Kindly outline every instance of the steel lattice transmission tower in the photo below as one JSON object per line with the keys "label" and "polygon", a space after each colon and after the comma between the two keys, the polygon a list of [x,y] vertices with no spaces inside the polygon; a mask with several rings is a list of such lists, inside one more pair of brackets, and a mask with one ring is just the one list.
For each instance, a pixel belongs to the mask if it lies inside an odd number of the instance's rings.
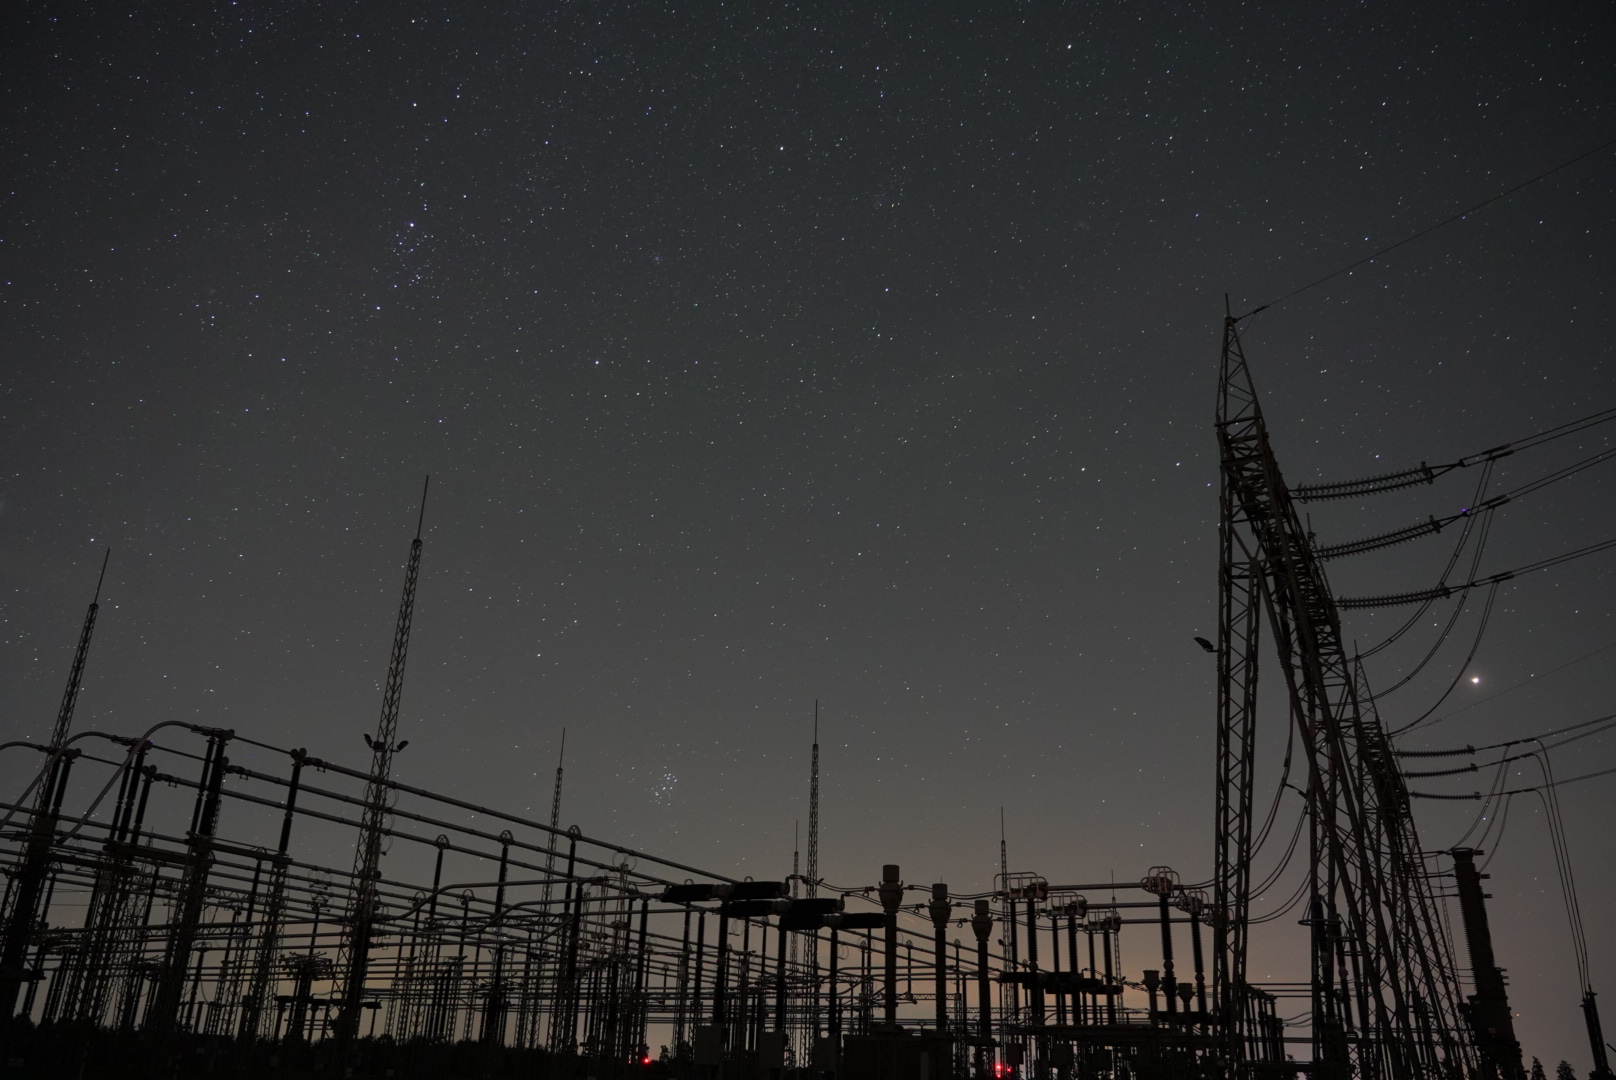
{"label": "steel lattice transmission tower", "polygon": [[353,882],[346,918],[348,929],[342,961],[337,969],[343,981],[336,1030],[338,1041],[349,1041],[357,1035],[375,925],[378,915],[378,884],[386,830],[395,796],[390,780],[392,758],[405,744],[395,741],[422,547],[422,530],[428,479],[423,487],[416,534],[411,546],[376,736],[366,738],[373,753],[360,834],[355,852]]}
{"label": "steel lattice transmission tower", "polygon": [[1246,980],[1253,829],[1252,797],[1257,719],[1258,649],[1261,623],[1269,625],[1301,751],[1309,844],[1307,918],[1311,939],[1314,1080],[1351,1076],[1403,1080],[1468,1076],[1477,1057],[1461,1013],[1457,973],[1411,816],[1406,788],[1357,663],[1345,654],[1335,601],[1277,465],[1241,345],[1237,317],[1225,317],[1216,425],[1221,457],[1215,902],[1214,994],[1230,1058],[1241,1071],[1281,1050],[1258,1021],[1257,996]]}

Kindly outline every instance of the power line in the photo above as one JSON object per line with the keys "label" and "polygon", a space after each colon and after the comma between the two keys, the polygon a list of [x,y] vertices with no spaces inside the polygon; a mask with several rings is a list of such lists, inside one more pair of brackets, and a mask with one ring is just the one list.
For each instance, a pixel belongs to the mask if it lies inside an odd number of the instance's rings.
{"label": "power line", "polygon": [[1537,735],[1504,741],[1479,747],[1471,746],[1445,750],[1398,750],[1393,752],[1395,756],[1405,758],[1424,758],[1466,756],[1497,749],[1501,749],[1527,742],[1537,741],[1611,721],[1616,718],[1616,714],[1607,714],[1591,720]]}
{"label": "power line", "polygon": [[[1499,795],[1513,795],[1544,791],[1580,781],[1616,773],[1616,766],[1557,781],[1552,781],[1539,785],[1503,791]],[[1409,797],[1437,800],[1463,801],[1478,800],[1484,796],[1478,792],[1466,794],[1443,794],[1409,791]]]}
{"label": "power line", "polygon": [[[1429,778],[1475,772],[1535,756],[1539,751],[1529,751],[1525,753],[1510,755],[1488,763],[1473,763],[1448,769],[1422,772],[1407,772],[1403,774],[1406,779]],[[1616,721],[1607,715],[1604,725],[1552,744],[1544,745],[1541,737],[1511,741],[1498,746],[1505,747],[1538,741],[1543,750],[1550,750],[1600,734],[1616,726]],[[1444,756],[1463,756],[1461,754]]]}
{"label": "power line", "polygon": [[1427,723],[1426,727],[1433,726],[1478,706],[1531,684],[1537,680],[1552,675],[1616,647],[1616,640],[1545,672],[1541,676],[1535,675],[1488,696],[1470,703]]}
{"label": "power line", "polygon": [[1488,591],[1471,649],[1462,664],[1457,667],[1450,685],[1428,709],[1412,722],[1387,733],[1391,737],[1395,737],[1404,731],[1417,726],[1429,717],[1448,697],[1457,686],[1476,655],[1488,625],[1495,602],[1499,584],[1495,582]]}
{"label": "power line", "polygon": [[1474,588],[1502,583],[1516,577],[1548,568],[1611,548],[1616,546],[1616,537],[1554,556],[1511,570],[1501,572],[1457,586],[1440,586],[1434,589],[1398,594],[1354,598],[1344,597],[1336,599],[1337,607],[1344,610],[1388,607],[1422,602],[1428,599],[1443,599]]}
{"label": "power line", "polygon": [[[1400,628],[1358,657],[1360,662],[1392,645],[1423,619],[1436,599],[1432,598],[1422,603]],[[1445,585],[1459,562],[1473,529],[1479,519],[1472,517],[1466,519],[1461,526],[1459,536],[1447,563],[1438,578],[1438,585]],[[1471,502],[1473,506],[1479,504],[1488,488],[1496,463],[1488,460],[1482,469]],[[1483,526],[1480,540],[1472,552],[1469,575],[1473,577],[1480,564],[1480,559],[1485,547],[1485,539],[1490,530],[1487,525],[1491,518],[1484,516],[1480,520]],[[1419,667],[1423,668],[1446,639],[1461,613],[1462,608],[1453,613],[1448,626]],[[1374,696],[1376,700],[1402,686],[1406,680]]]}
{"label": "power line", "polygon": [[1392,244],[1256,308],[1237,318],[1239,321],[1282,303],[1446,226],[1460,220],[1582,161],[1616,145],[1616,139],[1612,139],[1554,167],[1447,218],[1437,222]]}
{"label": "power line", "polygon": [[1319,547],[1315,551],[1315,557],[1324,561],[1378,550],[1438,533],[1446,526],[1469,517],[1490,513],[1515,500],[1616,457],[1616,447],[1610,447],[1596,454],[1506,492],[1496,495],[1477,505],[1471,505],[1440,519],[1433,516],[1426,521],[1381,534]]}
{"label": "power line", "polygon": [[[1434,481],[1451,471],[1494,461],[1616,419],[1616,406],[1544,431],[1436,466],[1430,466],[1423,462],[1417,467],[1354,480],[1302,485],[1289,489],[1290,496],[1301,503],[1378,494]],[[1598,462],[1589,460],[1567,468],[1573,472]],[[1543,482],[1561,478],[1558,473]]]}

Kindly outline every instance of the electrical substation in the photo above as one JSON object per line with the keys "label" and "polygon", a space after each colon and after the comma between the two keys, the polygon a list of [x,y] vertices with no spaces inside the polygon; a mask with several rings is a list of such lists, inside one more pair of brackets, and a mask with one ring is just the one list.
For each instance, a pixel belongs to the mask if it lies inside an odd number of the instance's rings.
{"label": "electrical substation", "polygon": [[[987,893],[904,878],[902,853],[861,881],[832,883],[819,877],[817,734],[813,753],[805,863],[771,880],[737,880],[562,825],[563,771],[557,767],[550,814],[539,819],[397,781],[393,766],[423,540],[416,526],[370,762],[338,761],[236,732],[172,720],[142,732],[74,731],[72,720],[97,617],[92,603],[50,738],[0,747],[38,760],[26,788],[7,794],[1,844],[7,877],[0,955],[1,1075],[23,1077],[502,1077],[715,1080],[1143,1080],[1226,1077],[1391,1080],[1525,1080],[1474,851],[1422,848],[1404,760],[1378,715],[1359,657],[1343,645],[1343,610],[1430,605],[1508,579],[1445,580],[1427,592],[1342,600],[1328,586],[1325,562],[1439,531],[1439,521],[1364,541],[1324,544],[1302,526],[1301,503],[1405,488],[1531,445],[1353,482],[1286,488],[1247,367],[1237,317],[1224,323],[1215,431],[1221,461],[1216,688],[1212,879],[1195,883],[1158,864],[1119,884],[1074,867],[1004,865]],[[1253,871],[1258,851],[1306,869],[1286,911],[1307,926],[1309,981],[1256,987],[1247,979],[1252,940],[1274,916],[1251,907],[1273,882]],[[1257,771],[1258,712],[1259,654],[1271,684],[1282,687],[1295,748],[1284,780],[1306,796],[1295,830],[1268,807],[1277,779]],[[1598,1078],[1610,1076],[1584,958],[1581,991]],[[1491,506],[1483,501],[1456,527],[1467,531]]]}

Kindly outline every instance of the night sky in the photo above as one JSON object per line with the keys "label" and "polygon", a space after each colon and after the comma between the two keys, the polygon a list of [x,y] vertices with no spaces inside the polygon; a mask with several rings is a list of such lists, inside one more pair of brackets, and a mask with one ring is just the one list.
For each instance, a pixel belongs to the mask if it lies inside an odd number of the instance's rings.
{"label": "night sky", "polygon": [[[421,587],[404,701],[399,779],[492,804],[544,813],[562,727],[568,730],[564,824],[726,873],[788,874],[794,821],[805,823],[813,701],[821,700],[824,785],[821,873],[834,885],[869,885],[891,861],[912,881],[991,888],[1003,805],[1012,867],[1062,881],[1135,880],[1157,863],[1198,881],[1210,875],[1214,665],[1192,637],[1216,635],[1216,451],[1211,427],[1222,305],[1251,309],[1606,141],[1616,133],[1616,16],[1608,4],[1181,4],[787,5],[23,4],[4,15],[0,148],[0,708],[7,738],[46,738],[103,549],[114,551],[77,726],[131,732],[168,718],[217,725],[358,766],[366,761],[423,474],[432,474]],[[1288,480],[1342,479],[1466,455],[1616,405],[1616,151],[1608,151],[1248,321],[1246,346]],[[1408,723],[1461,681],[1408,747],[1463,746],[1548,731],[1616,711],[1612,551],[1508,583],[1469,667],[1479,596],[1429,668],[1380,704],[1388,725]],[[1493,924],[1527,1054],[1588,1067],[1566,924],[1537,796],[1517,797],[1492,865]],[[1616,476],[1605,466],[1500,510],[1480,566],[1492,573],[1616,535]],[[1612,777],[1560,789],[1608,1031],[1616,1022]],[[1368,535],[1468,505],[1472,471],[1394,496],[1311,508],[1323,542]],[[1429,586],[1452,547],[1449,535],[1328,566],[1343,595]],[[1505,460],[1491,490],[1504,490],[1616,444],[1616,424]],[[1300,978],[1299,928],[1286,916],[1258,936],[1253,975]],[[1419,804],[1424,846],[1451,847],[1472,823],[1476,803]],[[1272,797],[1286,719],[1271,664],[1258,801]],[[1440,632],[1426,624],[1369,664],[1376,685],[1396,683]],[[1616,733],[1558,752],[1560,776],[1616,765]],[[1403,612],[1349,613],[1345,633],[1366,647],[1399,623]],[[1461,775],[1412,787],[1468,793],[1489,779]],[[7,792],[20,787],[20,755],[0,760]]]}

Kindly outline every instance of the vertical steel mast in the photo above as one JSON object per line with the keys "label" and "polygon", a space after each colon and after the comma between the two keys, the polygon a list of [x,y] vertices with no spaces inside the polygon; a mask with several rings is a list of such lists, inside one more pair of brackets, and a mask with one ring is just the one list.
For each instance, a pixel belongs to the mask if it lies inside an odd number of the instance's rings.
{"label": "vertical steel mast", "polygon": [[549,879],[553,878],[559,817],[563,786],[563,775],[566,729],[563,727],[558,755],[558,763],[556,767],[552,803],[549,821],[550,831],[546,857],[545,872],[546,880],[543,893],[545,914],[549,914],[549,905],[552,895],[552,883]]}
{"label": "vertical steel mast", "polygon": [[27,975],[25,968],[26,953],[39,916],[38,907],[51,864],[50,850],[55,838],[56,813],[66,778],[68,758],[63,752],[78,698],[99,608],[99,597],[110,556],[110,548],[104,558],[94,597],[87,610],[67,682],[48,745],[49,756],[41,774],[22,859],[11,892],[12,906],[5,914],[3,937],[0,941],[0,1023],[11,1019],[21,985]]}
{"label": "vertical steel mast", "polygon": [[1241,498],[1246,490],[1261,485],[1263,431],[1261,413],[1250,386],[1235,320],[1226,316],[1218,393],[1216,426],[1220,449],[1219,606],[1217,724],[1216,755],[1218,774],[1214,829],[1215,863],[1213,920],[1214,934],[1213,965],[1214,999],[1231,1058],[1239,1062],[1263,1045],[1246,1031],[1250,992],[1246,977],[1252,832],[1252,802],[1262,564],[1239,527],[1248,511]]}
{"label": "vertical steel mast", "polygon": [[[1240,342],[1237,317],[1225,315],[1216,423],[1221,465],[1216,907],[1217,947],[1214,961],[1217,1007],[1235,1061],[1247,1060],[1260,1043],[1245,975],[1252,847],[1252,801],[1259,609],[1266,610],[1305,766],[1310,886],[1308,924],[1312,937],[1312,1019],[1315,1080],[1352,1076],[1403,1080],[1463,1074],[1477,1061],[1462,1022],[1450,943],[1439,918],[1401,777],[1357,664],[1345,655],[1335,601],[1277,465]],[[1435,1047],[1418,1032],[1427,1022],[1436,1029]]]}
{"label": "vertical steel mast", "polygon": [[53,754],[59,752],[67,737],[81,687],[84,669],[99,609],[99,598],[110,557],[110,547],[105,554],[95,593],[86,613],[69,678],[52,732],[50,749]]}
{"label": "vertical steel mast", "polygon": [[[808,838],[805,869],[807,898],[817,897],[819,880],[818,858],[819,854],[819,748],[818,737],[819,703],[817,698],[814,703],[814,720],[811,759]],[[815,1044],[820,1032],[819,934],[815,930],[806,941],[811,989],[811,1001],[806,1029],[807,1040],[806,1055],[811,1062]],[[834,999],[837,989],[833,981],[829,987],[834,1011]]]}
{"label": "vertical steel mast", "polygon": [[818,888],[819,760],[818,725],[818,702],[816,698],[814,709],[814,729],[811,756],[810,794],[808,840],[806,861],[807,897],[817,897]]}
{"label": "vertical steel mast", "polygon": [[346,964],[339,966],[343,980],[336,1034],[339,1042],[353,1039],[358,1030],[375,923],[378,915],[378,884],[385,833],[395,796],[390,783],[391,759],[405,743],[395,742],[404,674],[412,623],[422,546],[422,530],[428,479],[423,485],[417,532],[411,545],[376,737],[366,737],[373,753],[360,834],[355,853],[353,883],[347,914],[348,933],[344,948]]}
{"label": "vertical steel mast", "polygon": [[[563,775],[566,731],[563,727],[555,774],[553,794],[549,820],[550,830],[546,853],[543,892],[543,914],[552,923],[551,942],[559,942],[565,917],[554,915],[551,905],[553,894],[559,818],[563,789]],[[561,958],[552,944],[552,954],[547,958],[541,955],[538,977],[533,987],[546,985],[546,967],[553,968],[554,986],[558,988],[561,975]],[[538,1022],[536,1015],[533,1021],[533,1037],[537,1040]],[[552,1028],[555,1022],[555,1011],[552,1006],[550,1020]]]}

